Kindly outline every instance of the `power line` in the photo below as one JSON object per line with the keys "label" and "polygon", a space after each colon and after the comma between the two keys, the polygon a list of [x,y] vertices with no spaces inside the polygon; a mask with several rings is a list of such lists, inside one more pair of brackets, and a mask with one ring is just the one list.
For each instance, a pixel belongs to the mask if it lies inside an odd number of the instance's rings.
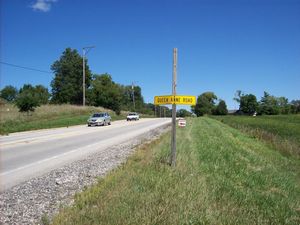
{"label": "power line", "polygon": [[33,68],[29,67],[26,67],[18,65],[13,64],[0,61],[0,63],[6,65],[19,68],[29,70],[40,72],[45,73],[51,73],[52,75],[52,72],[38,69]]}

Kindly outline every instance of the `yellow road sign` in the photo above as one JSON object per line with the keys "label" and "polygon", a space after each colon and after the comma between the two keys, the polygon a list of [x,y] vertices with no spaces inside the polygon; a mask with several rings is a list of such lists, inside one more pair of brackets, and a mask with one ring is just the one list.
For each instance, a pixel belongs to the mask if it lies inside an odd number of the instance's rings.
{"label": "yellow road sign", "polygon": [[155,96],[154,99],[154,104],[157,105],[177,104],[184,105],[196,105],[196,97],[194,96],[186,96],[174,95],[176,96],[170,95],[166,95],[168,96]]}

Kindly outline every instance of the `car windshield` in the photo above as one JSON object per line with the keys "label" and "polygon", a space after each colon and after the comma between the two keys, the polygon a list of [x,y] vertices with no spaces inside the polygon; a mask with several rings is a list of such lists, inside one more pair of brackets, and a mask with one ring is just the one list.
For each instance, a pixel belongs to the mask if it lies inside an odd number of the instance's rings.
{"label": "car windshield", "polygon": [[136,113],[129,113],[129,116],[136,115]]}
{"label": "car windshield", "polygon": [[95,113],[95,115],[94,113],[92,117],[104,117],[104,114],[102,113]]}

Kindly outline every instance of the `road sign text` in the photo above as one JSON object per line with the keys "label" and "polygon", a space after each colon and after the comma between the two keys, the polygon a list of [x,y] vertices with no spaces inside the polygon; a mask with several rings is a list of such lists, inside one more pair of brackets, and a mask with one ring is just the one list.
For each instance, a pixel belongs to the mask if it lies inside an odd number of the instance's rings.
{"label": "road sign text", "polygon": [[157,105],[177,104],[184,105],[195,105],[196,103],[196,97],[194,96],[186,96],[172,95],[168,95],[166,96],[155,96],[154,100],[154,104]]}

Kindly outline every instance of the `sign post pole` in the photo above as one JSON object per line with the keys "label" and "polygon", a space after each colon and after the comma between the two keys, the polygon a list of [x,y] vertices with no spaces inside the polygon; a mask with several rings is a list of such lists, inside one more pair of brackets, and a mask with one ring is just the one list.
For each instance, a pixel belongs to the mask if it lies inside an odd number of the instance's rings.
{"label": "sign post pole", "polygon": [[[176,166],[176,104],[172,104],[172,125],[171,150],[171,166],[174,167]],[[175,98],[176,94],[177,78],[177,48],[174,48],[173,51],[173,75],[172,90],[172,94]]]}
{"label": "sign post pole", "polygon": [[[195,96],[181,95],[176,95],[177,79],[177,48],[173,48],[173,70],[172,91],[172,95],[156,96],[154,98],[155,111],[155,115],[157,115],[156,112],[157,106],[160,107],[160,117],[161,115],[161,109],[160,105],[172,105],[172,127],[171,142],[171,146],[170,165],[173,167],[177,166],[176,165],[176,106],[177,104],[182,105],[196,105],[196,98]],[[180,121],[180,126],[186,125],[186,121]],[[164,114],[165,112],[165,107],[164,109]],[[185,122],[184,124],[182,123]]]}

